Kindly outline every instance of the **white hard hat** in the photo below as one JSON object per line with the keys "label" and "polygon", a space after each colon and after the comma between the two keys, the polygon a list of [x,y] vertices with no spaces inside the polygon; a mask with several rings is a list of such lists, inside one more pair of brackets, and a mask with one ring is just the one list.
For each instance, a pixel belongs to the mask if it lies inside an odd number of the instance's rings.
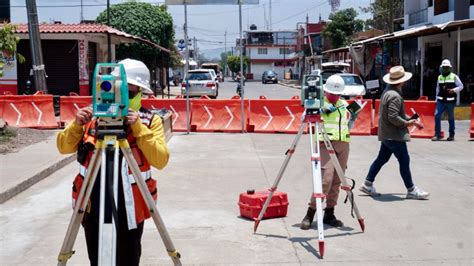
{"label": "white hard hat", "polygon": [[327,79],[327,80],[324,86],[324,91],[331,93],[331,94],[340,95],[342,94],[345,88],[345,83],[343,79],[343,78],[336,74],[331,76]]}
{"label": "white hard hat", "polygon": [[440,67],[451,67],[452,69],[452,66],[449,60],[448,59],[444,59],[441,64]]}
{"label": "white hard hat", "polygon": [[[132,59],[127,58],[118,62],[118,64],[123,64],[127,78],[127,83],[132,84],[138,86],[142,89],[143,94],[153,94],[153,92],[150,88],[150,73],[148,69],[144,63],[140,61]],[[115,68],[111,75],[119,76],[119,68]]]}

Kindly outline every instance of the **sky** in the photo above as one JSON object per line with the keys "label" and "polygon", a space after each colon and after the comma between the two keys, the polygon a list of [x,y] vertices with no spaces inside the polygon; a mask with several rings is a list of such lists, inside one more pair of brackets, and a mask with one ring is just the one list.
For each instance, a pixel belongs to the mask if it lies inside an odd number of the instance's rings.
{"label": "sky", "polygon": [[[207,5],[203,6],[189,5],[187,9],[189,30],[188,35],[197,39],[197,45],[202,53],[210,52],[218,50],[231,49],[239,35],[239,7],[235,5]],[[298,22],[305,22],[308,14],[310,22],[317,22],[320,15],[323,20],[327,20],[331,10],[328,0],[272,0],[272,30],[296,30]],[[81,0],[58,1],[54,0],[36,0],[38,8],[39,22],[61,21],[63,23],[79,23],[81,19]],[[258,29],[267,29],[269,25],[269,0],[260,0],[258,5],[242,5],[242,24],[243,30],[247,30],[254,23]],[[87,20],[94,20],[100,12],[106,8],[107,0],[83,0],[83,17]],[[184,21],[184,5],[169,6],[168,10],[173,18],[175,27],[176,39],[184,39],[184,33],[183,27]],[[25,0],[11,0],[11,18],[13,23],[27,23]],[[371,15],[361,13],[359,7],[368,6],[371,0],[340,0],[340,9],[352,7],[359,11],[359,19],[367,19]],[[142,2],[149,2],[155,4],[164,3],[164,0],[142,0]],[[111,4],[125,2],[125,0],[110,0]],[[224,36],[227,31],[227,38]]]}

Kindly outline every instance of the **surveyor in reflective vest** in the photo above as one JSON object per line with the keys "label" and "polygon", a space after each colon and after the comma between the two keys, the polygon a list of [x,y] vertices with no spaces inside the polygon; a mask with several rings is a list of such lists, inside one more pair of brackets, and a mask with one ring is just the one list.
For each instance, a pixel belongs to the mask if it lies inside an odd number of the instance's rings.
{"label": "surveyor in reflective vest", "polygon": [[[127,130],[127,139],[141,171],[142,177],[145,181],[152,196],[156,202],[157,196],[156,182],[151,176],[151,166],[162,170],[168,162],[169,154],[165,139],[161,118],[141,107],[142,94],[152,94],[149,84],[150,74],[144,63],[129,58],[119,62],[125,69],[129,91],[129,102],[130,108],[126,118]],[[151,216],[142,197],[125,159],[120,153],[119,163],[118,216],[117,249],[117,265],[139,265],[141,250],[141,239],[143,231],[144,220]],[[75,121],[69,124],[57,137],[57,145],[60,152],[64,154],[77,152],[78,160],[80,164],[80,170],[74,181],[72,190],[73,204],[79,204],[76,201],[89,165],[97,138],[96,120],[92,116],[92,107],[86,107],[77,112]],[[97,177],[82,223],[85,233],[89,258],[91,265],[98,265],[99,214],[100,178]],[[118,69],[111,74],[118,74]]]}
{"label": "surveyor in reflective vest", "polygon": [[454,141],[455,130],[454,109],[456,104],[457,98],[457,94],[463,89],[463,85],[459,78],[456,74],[452,73],[452,65],[448,59],[444,59],[440,67],[441,74],[438,77],[437,85],[436,90],[436,100],[435,123],[435,135],[431,140],[436,141],[441,140],[441,116],[446,110],[448,114],[449,130],[449,136],[446,141]]}
{"label": "surveyor in reflective vest", "polygon": [[[339,75],[331,75],[324,86],[325,95],[322,113],[323,125],[333,146],[341,168],[345,171],[347,164],[349,154],[350,128],[358,115],[351,113],[347,108],[347,102],[340,99],[340,95],[343,93],[345,85],[344,81]],[[334,227],[340,227],[344,224],[334,216],[334,209],[337,203],[341,181],[338,177],[337,173],[331,160],[327,148],[322,140],[322,136],[318,136],[320,140],[319,147],[320,145],[321,164],[323,192],[326,196],[326,206],[324,214],[323,223],[327,224]],[[316,210],[315,200],[312,196],[306,215],[301,223],[300,227],[305,230],[309,229],[313,221]]]}

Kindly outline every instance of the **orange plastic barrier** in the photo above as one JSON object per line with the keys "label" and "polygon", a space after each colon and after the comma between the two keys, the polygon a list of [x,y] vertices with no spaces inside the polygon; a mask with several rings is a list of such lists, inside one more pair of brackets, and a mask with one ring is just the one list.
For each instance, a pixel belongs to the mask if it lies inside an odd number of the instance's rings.
{"label": "orange plastic barrier", "polygon": [[[436,102],[434,101],[420,100],[416,101],[412,100],[405,100],[405,110],[408,117],[412,116],[415,112],[419,114],[421,123],[424,125],[424,129],[419,129],[413,126],[408,129],[411,137],[418,138],[432,138],[435,134],[435,123],[434,116],[436,108]],[[376,128],[378,127],[379,109],[380,104],[380,100],[376,100],[375,107],[375,119],[374,124]],[[442,136],[444,135],[444,132],[441,132]],[[375,129],[375,135],[377,132]]]}
{"label": "orange plastic barrier", "polygon": [[304,109],[301,105],[301,101],[296,99],[288,100],[277,100],[261,99],[265,97],[262,97],[258,100],[250,100],[249,127],[249,131],[264,133],[297,133],[298,130],[301,124],[301,117]]}
{"label": "orange plastic barrier", "polygon": [[471,103],[471,117],[470,132],[470,138],[474,138],[474,103]]}
{"label": "orange plastic barrier", "polygon": [[[359,114],[350,132],[351,135],[371,135],[371,100],[360,100],[363,106],[359,113]],[[353,102],[355,100],[347,100],[349,104]]]}
{"label": "orange plastic barrier", "polygon": [[65,125],[71,121],[75,119],[76,112],[81,108],[88,106],[92,104],[92,96],[61,96],[60,99],[60,121],[61,125]]}
{"label": "orange plastic barrier", "polygon": [[[169,109],[172,113],[172,130],[179,132],[187,131],[186,118],[186,99],[179,98],[175,99],[156,99],[150,98],[152,99],[142,99],[142,106],[148,109],[153,110],[158,110],[164,108]],[[192,108],[194,102],[190,101],[190,118],[192,118]]]}
{"label": "orange plastic barrier", "polygon": [[[227,99],[219,100],[215,99],[211,100],[205,99],[193,99],[192,116],[191,124],[192,124],[193,131],[202,132],[242,132],[242,122],[241,99]],[[248,101],[244,101],[244,115],[246,119],[248,116]],[[244,123],[244,127],[246,127],[248,123]]]}
{"label": "orange plastic barrier", "polygon": [[11,126],[18,127],[41,128],[57,128],[58,124],[56,121],[53,106],[53,95],[2,95],[0,98],[0,116]]}

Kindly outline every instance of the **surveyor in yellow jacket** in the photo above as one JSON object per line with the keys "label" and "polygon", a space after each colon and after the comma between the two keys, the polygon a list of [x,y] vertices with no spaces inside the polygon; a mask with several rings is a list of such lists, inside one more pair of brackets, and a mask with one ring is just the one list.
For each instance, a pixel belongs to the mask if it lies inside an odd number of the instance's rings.
{"label": "surveyor in yellow jacket", "polygon": [[[346,109],[348,105],[346,101],[340,99],[340,95],[343,93],[345,86],[344,80],[338,75],[331,75],[324,86],[325,97],[321,115],[323,121],[323,125],[331,142],[334,149],[341,168],[345,171],[347,164],[349,153],[349,147],[350,135],[349,130],[355,120],[357,115]],[[323,223],[327,224],[334,227],[340,227],[344,224],[334,216],[334,207],[336,206],[341,182],[330,158],[329,153],[320,135],[320,146],[321,164],[323,192],[326,196],[326,206],[324,214]],[[316,210],[315,200],[312,196],[306,215],[302,221],[300,227],[305,230],[309,229],[313,221]]]}
{"label": "surveyor in yellow jacket", "polygon": [[[126,59],[118,63],[123,64],[126,73],[129,92],[129,104],[130,108],[126,118],[127,130],[127,138],[142,175],[155,202],[157,198],[156,182],[151,176],[151,166],[161,169],[167,165],[169,154],[165,139],[161,118],[153,114],[141,106],[142,94],[152,94],[149,84],[150,74],[144,63],[130,59]],[[143,231],[144,220],[151,216],[140,193],[126,161],[120,153],[118,206],[117,210],[118,218],[117,245],[116,249],[117,259],[117,265],[139,265],[141,250],[141,239]],[[77,152],[80,169],[73,183],[73,204],[78,204],[76,201],[89,165],[97,138],[96,120],[92,116],[92,107],[87,107],[79,110],[74,121],[67,126],[57,137],[57,145],[59,152],[65,154]],[[85,233],[89,258],[91,265],[98,265],[99,213],[100,179],[97,177],[82,223]],[[119,75],[117,70],[111,73]]]}

